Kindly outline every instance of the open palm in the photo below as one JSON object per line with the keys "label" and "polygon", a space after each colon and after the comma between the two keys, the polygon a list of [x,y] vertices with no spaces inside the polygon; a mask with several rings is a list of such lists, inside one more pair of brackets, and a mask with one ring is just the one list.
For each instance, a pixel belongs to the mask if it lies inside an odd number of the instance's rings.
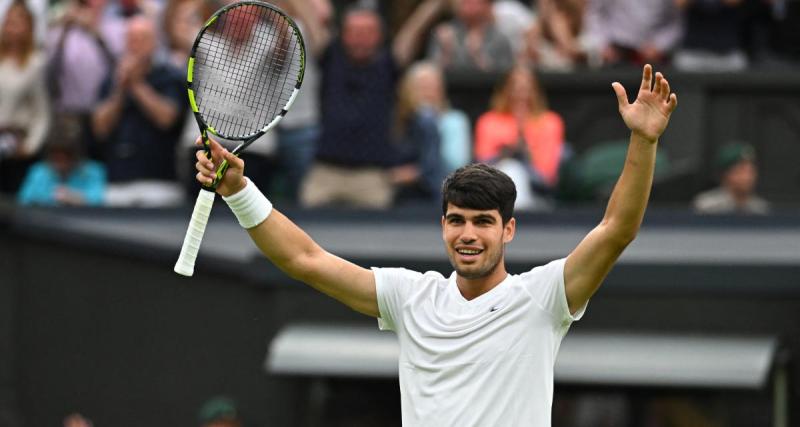
{"label": "open palm", "polygon": [[642,80],[636,100],[632,103],[628,102],[627,94],[624,87],[618,82],[613,83],[612,86],[617,96],[620,113],[625,123],[632,132],[637,134],[649,141],[655,142],[665,130],[671,114],[677,106],[677,98],[675,94],[670,92],[670,85],[660,72],[655,74],[655,82],[653,82],[653,70],[649,64],[644,66]]}

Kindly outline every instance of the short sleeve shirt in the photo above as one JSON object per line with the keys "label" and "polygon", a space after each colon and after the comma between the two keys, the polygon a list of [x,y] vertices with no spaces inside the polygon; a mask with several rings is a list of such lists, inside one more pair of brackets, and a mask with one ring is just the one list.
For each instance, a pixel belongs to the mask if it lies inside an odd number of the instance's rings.
{"label": "short sleeve shirt", "polygon": [[553,386],[553,368],[561,341],[573,321],[581,317],[585,307],[571,316],[567,303],[563,276],[565,259],[560,259],[518,275],[508,275],[505,280],[488,292],[471,300],[466,300],[457,288],[454,272],[448,279],[435,272],[421,273],[403,269],[374,268],[380,317],[378,326],[383,330],[392,330],[397,333],[400,345],[399,370],[403,426],[550,426]]}

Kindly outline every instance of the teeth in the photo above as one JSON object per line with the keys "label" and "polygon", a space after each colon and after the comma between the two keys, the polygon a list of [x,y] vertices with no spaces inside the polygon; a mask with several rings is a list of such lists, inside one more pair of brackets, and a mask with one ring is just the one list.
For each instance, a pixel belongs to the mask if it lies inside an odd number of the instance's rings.
{"label": "teeth", "polygon": [[481,252],[480,250],[472,250],[462,249],[457,251],[459,252],[459,253],[467,255],[473,255],[477,254]]}

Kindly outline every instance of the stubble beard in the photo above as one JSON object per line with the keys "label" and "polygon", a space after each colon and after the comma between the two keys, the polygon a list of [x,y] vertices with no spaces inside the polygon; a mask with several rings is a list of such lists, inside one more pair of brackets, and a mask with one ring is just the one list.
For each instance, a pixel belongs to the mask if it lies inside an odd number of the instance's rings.
{"label": "stubble beard", "polygon": [[499,267],[500,263],[503,258],[504,248],[498,252],[497,256],[490,260],[487,268],[482,269],[475,271],[467,271],[459,266],[455,259],[457,252],[450,260],[452,266],[460,277],[470,280],[478,279],[486,277],[490,275]]}

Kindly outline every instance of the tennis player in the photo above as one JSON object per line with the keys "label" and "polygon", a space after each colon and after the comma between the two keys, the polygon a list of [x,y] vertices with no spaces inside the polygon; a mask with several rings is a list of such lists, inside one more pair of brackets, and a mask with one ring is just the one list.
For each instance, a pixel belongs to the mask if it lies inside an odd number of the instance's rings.
{"label": "tennis player", "polygon": [[581,317],[587,304],[626,246],[634,239],[642,221],[651,188],[658,140],[678,102],[666,79],[646,65],[636,101],[630,104],[622,84],[612,83],[623,120],[632,132],[626,162],[601,221],[567,257],[518,275],[508,274],[504,264],[504,246],[514,238],[516,223],[512,213],[516,194],[513,182],[497,169],[478,164],[462,167],[444,181],[441,226],[445,248],[455,272],[446,278],[435,272],[422,273],[398,268],[365,269],[328,253],[276,209],[255,186],[244,177],[244,163],[213,142],[211,162],[198,151],[197,180],[209,185],[216,166],[225,158],[232,165],[217,189],[264,255],[287,274],[344,303],[356,311],[378,318],[379,328],[397,332],[401,351],[399,362],[402,419],[405,426],[551,426],[554,363],[559,346],[571,323]]}

